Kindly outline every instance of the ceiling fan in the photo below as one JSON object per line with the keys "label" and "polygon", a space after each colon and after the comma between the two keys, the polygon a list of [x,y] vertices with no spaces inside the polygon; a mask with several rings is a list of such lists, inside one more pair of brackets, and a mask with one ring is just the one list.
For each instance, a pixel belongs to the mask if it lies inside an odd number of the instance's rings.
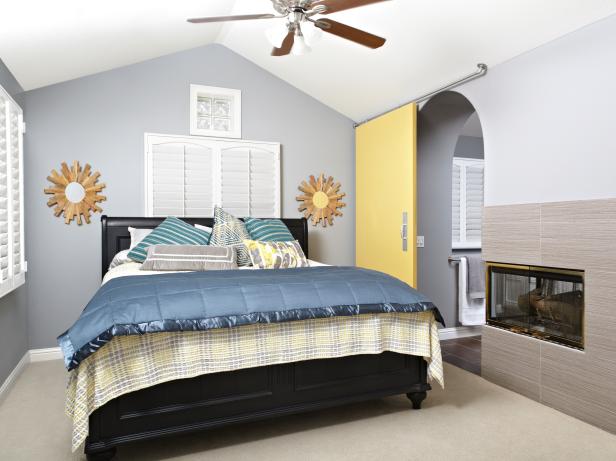
{"label": "ceiling fan", "polygon": [[309,44],[317,41],[323,31],[373,49],[383,46],[386,39],[327,18],[312,18],[316,15],[323,15],[390,0],[271,0],[274,8],[278,14],[253,14],[230,16],[196,18],[188,19],[189,23],[207,23],[262,19],[273,19],[286,18],[286,24],[280,24],[267,30],[266,35],[274,47],[271,53],[272,56],[283,56],[291,54],[301,55],[311,51]]}

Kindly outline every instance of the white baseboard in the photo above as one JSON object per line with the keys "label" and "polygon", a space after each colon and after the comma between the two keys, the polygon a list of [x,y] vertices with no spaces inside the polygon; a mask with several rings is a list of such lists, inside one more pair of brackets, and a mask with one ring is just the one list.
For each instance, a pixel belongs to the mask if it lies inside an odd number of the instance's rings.
{"label": "white baseboard", "polygon": [[61,349],[58,346],[53,348],[35,349],[27,351],[6,379],[0,388],[0,402],[10,389],[23,370],[29,363],[42,361],[62,359]]}
{"label": "white baseboard", "polygon": [[52,347],[54,348],[34,349],[29,351],[30,362],[38,362],[42,361],[62,359],[62,355],[60,347]]}
{"label": "white baseboard", "polygon": [[0,402],[8,392],[12,386],[23,370],[30,361],[30,355],[28,350],[20,360],[16,366],[6,379],[0,388]]}
{"label": "white baseboard", "polygon": [[439,329],[439,340],[446,340],[466,337],[473,336],[481,335],[483,327],[483,324],[478,326],[462,326],[458,327],[446,328]]}

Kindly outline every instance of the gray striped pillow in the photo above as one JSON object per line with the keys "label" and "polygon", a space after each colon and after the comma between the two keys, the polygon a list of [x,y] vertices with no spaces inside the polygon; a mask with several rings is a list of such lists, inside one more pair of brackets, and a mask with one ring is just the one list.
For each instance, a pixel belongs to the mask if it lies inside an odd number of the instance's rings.
{"label": "gray striped pillow", "polygon": [[147,257],[145,261],[141,266],[141,270],[160,271],[193,271],[224,270],[237,269],[236,256],[233,247],[219,247],[199,245],[153,245],[147,248]]}

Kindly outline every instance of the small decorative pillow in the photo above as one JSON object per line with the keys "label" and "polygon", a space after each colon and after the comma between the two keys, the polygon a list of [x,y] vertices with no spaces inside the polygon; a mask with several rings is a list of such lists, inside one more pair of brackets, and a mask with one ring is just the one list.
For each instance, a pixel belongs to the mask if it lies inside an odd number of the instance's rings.
{"label": "small decorative pillow", "polygon": [[153,245],[147,248],[147,257],[145,261],[141,266],[141,270],[162,271],[193,271],[226,270],[237,269],[235,253],[233,247],[218,247],[199,245]]}
{"label": "small decorative pillow", "polygon": [[110,264],[108,269],[110,270],[121,265],[129,262],[133,262],[133,260],[128,257],[128,254],[130,250],[122,250],[116,254]]}
{"label": "small decorative pillow", "polygon": [[127,227],[131,237],[131,241],[130,245],[129,250],[133,248],[147,236],[151,233],[153,229],[149,228],[141,228]]}
{"label": "small decorative pillow", "polygon": [[207,232],[211,235],[213,229],[212,228],[212,227],[200,225],[198,224],[194,224],[194,228],[195,227],[198,229],[203,230]]}
{"label": "small decorative pillow", "polygon": [[128,257],[138,262],[143,262],[146,258],[148,246],[160,244],[175,245],[207,245],[211,235],[205,231],[196,228],[175,217],[168,217],[129,252]]}
{"label": "small decorative pillow", "polygon": [[215,246],[232,246],[236,249],[237,261],[238,266],[249,266],[251,260],[247,250],[242,242],[250,238],[245,226],[241,220],[226,212],[221,207],[215,207],[214,218],[214,225],[209,244]]}
{"label": "small decorative pillow", "polygon": [[294,241],[295,239],[285,224],[279,219],[258,219],[249,217],[244,219],[244,223],[251,239],[259,241],[274,241],[283,242]]}
{"label": "small decorative pillow", "polygon": [[251,240],[245,240],[244,243],[249,252],[253,265],[262,269],[280,269],[302,267],[308,267],[309,263],[298,241],[284,242],[262,242]]}

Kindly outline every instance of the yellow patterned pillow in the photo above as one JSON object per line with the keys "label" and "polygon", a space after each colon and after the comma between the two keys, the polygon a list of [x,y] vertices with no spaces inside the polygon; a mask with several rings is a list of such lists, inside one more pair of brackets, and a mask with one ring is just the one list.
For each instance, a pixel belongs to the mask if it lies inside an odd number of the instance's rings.
{"label": "yellow patterned pillow", "polygon": [[242,241],[248,250],[253,265],[262,269],[280,269],[302,267],[308,267],[309,264],[298,241],[280,242],[266,242],[249,240]]}

